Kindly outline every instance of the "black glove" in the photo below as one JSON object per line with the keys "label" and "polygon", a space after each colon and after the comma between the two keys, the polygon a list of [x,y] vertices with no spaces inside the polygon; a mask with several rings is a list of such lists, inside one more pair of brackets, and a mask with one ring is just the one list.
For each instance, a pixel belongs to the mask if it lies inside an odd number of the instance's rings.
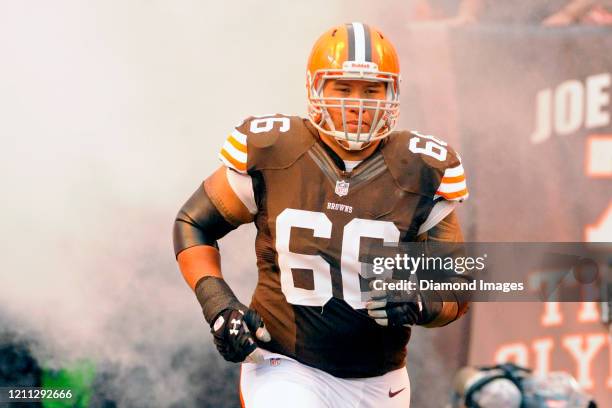
{"label": "black glove", "polygon": [[211,331],[214,337],[214,342],[219,352],[227,361],[234,362],[241,362],[246,360],[257,363],[263,361],[263,356],[257,347],[254,336],[258,339],[265,342],[270,341],[270,336],[265,327],[262,319],[257,312],[238,303],[235,307],[228,308],[219,313],[211,326]]}
{"label": "black glove", "polygon": [[[442,308],[442,301],[439,299],[432,299],[433,296],[425,296],[425,294],[417,290],[411,291],[394,291],[372,290],[371,295],[371,300],[366,303],[366,307],[369,316],[373,318],[378,325],[394,327],[417,325],[424,325],[434,320]],[[386,280],[387,283],[392,280]]]}
{"label": "black glove", "polygon": [[248,361],[258,363],[263,361],[263,354],[257,347],[255,338],[266,343],[272,338],[265,327],[262,319],[258,313],[239,302],[225,281],[219,277],[207,276],[197,282],[195,290],[197,298],[201,305],[206,320],[210,325],[214,338],[214,342],[219,352],[227,361],[236,362]]}

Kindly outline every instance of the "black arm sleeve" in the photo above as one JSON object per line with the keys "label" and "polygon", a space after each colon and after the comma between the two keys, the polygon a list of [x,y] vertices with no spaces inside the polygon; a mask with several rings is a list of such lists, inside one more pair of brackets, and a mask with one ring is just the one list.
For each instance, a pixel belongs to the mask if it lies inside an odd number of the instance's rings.
{"label": "black arm sleeve", "polygon": [[[427,327],[437,327],[446,325],[457,319],[467,312],[469,305],[469,297],[460,291],[440,291],[430,290],[427,297],[422,299],[424,303],[428,303],[429,314],[421,324]],[[432,255],[442,257],[450,256],[454,258],[464,256],[463,238],[457,216],[453,211],[443,220],[427,232],[423,239],[428,247],[425,251]],[[465,274],[457,274],[453,271],[444,271],[444,281],[449,282],[469,282],[473,279]]]}
{"label": "black arm sleeve", "polygon": [[216,241],[237,227],[227,221],[217,209],[206,192],[203,183],[187,201],[180,210],[177,215],[174,224],[173,233],[174,251],[176,257],[182,251],[193,246],[204,245],[208,245],[218,248]]}

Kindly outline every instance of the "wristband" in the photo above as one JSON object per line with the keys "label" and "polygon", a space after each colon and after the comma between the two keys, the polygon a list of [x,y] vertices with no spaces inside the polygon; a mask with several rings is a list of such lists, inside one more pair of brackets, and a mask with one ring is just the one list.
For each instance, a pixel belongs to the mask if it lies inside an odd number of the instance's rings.
{"label": "wristband", "polygon": [[215,276],[205,276],[196,283],[195,292],[197,298],[201,306],[205,319],[211,326],[217,316],[226,309],[233,307],[243,306],[238,300],[231,289],[223,279]]}

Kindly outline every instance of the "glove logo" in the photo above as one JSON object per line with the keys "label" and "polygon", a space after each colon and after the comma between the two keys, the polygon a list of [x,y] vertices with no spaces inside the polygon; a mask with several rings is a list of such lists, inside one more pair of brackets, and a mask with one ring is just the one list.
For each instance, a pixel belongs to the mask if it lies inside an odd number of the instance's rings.
{"label": "glove logo", "polygon": [[232,327],[229,331],[230,334],[233,335],[238,335],[239,331],[238,328],[239,328],[241,324],[241,320],[239,319],[232,319],[230,323],[231,323]]}

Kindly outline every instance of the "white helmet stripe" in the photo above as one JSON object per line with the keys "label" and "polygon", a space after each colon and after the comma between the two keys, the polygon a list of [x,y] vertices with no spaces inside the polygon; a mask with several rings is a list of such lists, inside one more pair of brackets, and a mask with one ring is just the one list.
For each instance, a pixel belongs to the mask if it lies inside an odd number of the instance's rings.
{"label": "white helmet stripe", "polygon": [[365,38],[365,30],[363,24],[359,22],[353,22],[352,24],[354,32],[354,36],[355,62],[365,62],[366,51],[365,48],[366,43]]}

